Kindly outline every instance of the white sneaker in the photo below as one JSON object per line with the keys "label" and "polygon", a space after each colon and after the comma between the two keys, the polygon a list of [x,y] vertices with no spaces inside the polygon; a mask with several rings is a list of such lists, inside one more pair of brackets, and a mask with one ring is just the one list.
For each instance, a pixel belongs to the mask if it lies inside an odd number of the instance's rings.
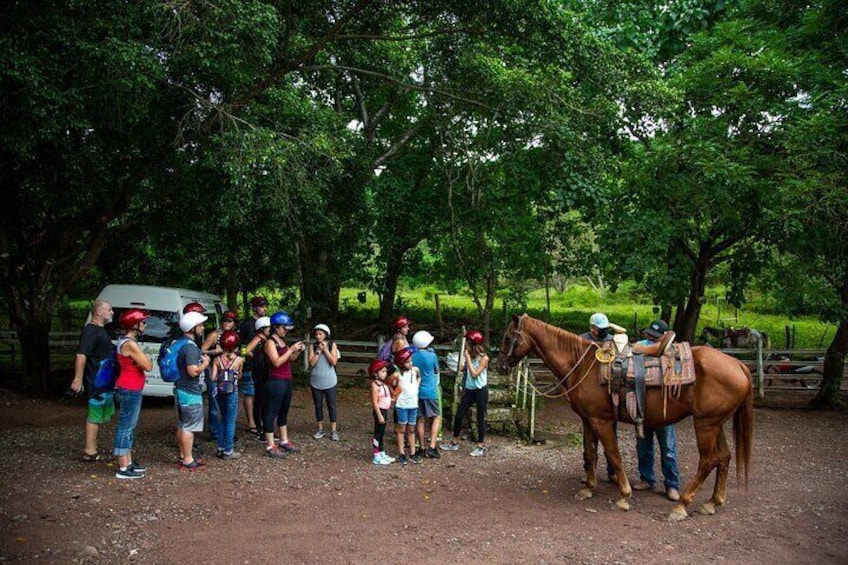
{"label": "white sneaker", "polygon": [[314,439],[322,439],[326,435],[324,431],[322,430],[318,430],[313,436]]}
{"label": "white sneaker", "polygon": [[397,460],[396,459],[390,456],[388,456],[386,452],[380,452],[380,456],[385,460],[389,462],[390,464],[395,462]]}
{"label": "white sneaker", "polygon": [[379,452],[378,454],[375,454],[372,461],[374,465],[390,465],[392,462],[380,456]]}
{"label": "white sneaker", "polygon": [[485,448],[481,447],[476,447],[470,454],[470,456],[475,457],[480,457],[485,455]]}

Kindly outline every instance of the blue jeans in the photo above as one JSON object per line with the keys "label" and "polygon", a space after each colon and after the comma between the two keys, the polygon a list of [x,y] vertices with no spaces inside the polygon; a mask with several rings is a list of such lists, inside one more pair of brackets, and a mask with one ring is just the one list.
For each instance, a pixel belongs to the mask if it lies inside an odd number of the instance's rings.
{"label": "blue jeans", "polygon": [[113,455],[118,456],[125,456],[129,454],[133,445],[134,436],[134,432],[137,425],[141,408],[142,398],[142,391],[131,391],[116,387],[114,395],[119,403],[120,409],[118,423],[115,438]]}
{"label": "blue jeans", "polygon": [[666,489],[674,488],[679,490],[679,476],[676,453],[676,437],[674,425],[652,428],[644,426],[645,439],[637,439],[638,468],[642,480],[653,485],[656,481],[654,470],[654,435],[659,443],[661,458],[661,467]]}
{"label": "blue jeans", "polygon": [[213,441],[219,442],[218,434],[220,419],[220,410],[217,398],[217,394],[216,383],[211,380],[211,374],[208,369],[204,374],[208,398],[208,425],[210,432]]}
{"label": "blue jeans", "polygon": [[220,411],[219,415],[220,419],[217,437],[217,444],[219,449],[223,449],[225,453],[229,453],[233,451],[233,441],[238,409],[238,402],[239,396],[237,391],[230,393],[218,393],[216,398]]}

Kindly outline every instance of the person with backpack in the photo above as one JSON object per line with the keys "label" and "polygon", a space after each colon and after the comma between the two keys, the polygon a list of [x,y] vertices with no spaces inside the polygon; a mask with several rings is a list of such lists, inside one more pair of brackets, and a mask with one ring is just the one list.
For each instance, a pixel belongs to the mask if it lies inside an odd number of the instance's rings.
{"label": "person with backpack", "polygon": [[338,379],[335,367],[341,355],[335,342],[329,341],[330,329],[326,324],[317,324],[313,329],[314,342],[309,346],[308,360],[311,368],[310,377],[310,384],[318,429],[312,438],[317,439],[325,438],[323,404],[325,399],[329,415],[332,441],[339,441],[340,437],[337,430],[337,414],[336,403]]}
{"label": "person with backpack", "polygon": [[145,477],[146,467],[133,457],[134,433],[138,423],[142,401],[142,393],[146,380],[145,373],[153,370],[153,363],[140,347],[137,340],[143,333],[150,315],[147,311],[136,308],[132,308],[123,312],[119,319],[119,325],[123,333],[118,341],[116,355],[118,365],[120,369],[115,385],[115,397],[119,406],[119,418],[115,437],[113,454],[118,458],[118,469],[115,476],[119,479],[139,479]]}
{"label": "person with backpack", "polygon": [[180,377],[175,386],[175,401],[179,418],[176,436],[180,450],[179,469],[192,472],[205,470],[207,465],[193,457],[194,434],[203,431],[203,404],[201,380],[210,363],[210,357],[202,353],[197,341],[203,338],[203,324],[209,318],[198,312],[188,312],[181,317],[179,325],[185,339],[180,341],[181,345],[177,353],[176,364]]}
{"label": "person with backpack", "polygon": [[82,330],[74,366],[74,378],[70,386],[71,391],[76,394],[84,390],[87,400],[87,415],[85,429],[85,441],[81,460],[85,462],[95,462],[100,460],[97,442],[100,426],[110,421],[115,412],[113,392],[99,389],[95,385],[95,378],[104,360],[114,360],[115,354],[114,347],[104,325],[112,321],[113,311],[111,304],[104,300],[97,300],[92,304],[90,320]]}
{"label": "person with backpack", "polygon": [[489,358],[485,351],[483,334],[476,330],[470,330],[465,335],[468,345],[459,364],[459,374],[463,374],[463,394],[454,419],[453,434],[452,440],[448,443],[441,445],[441,449],[448,451],[457,451],[459,447],[459,440],[463,421],[472,404],[476,406],[477,429],[477,447],[469,454],[473,457],[479,457],[485,455],[485,423],[489,393],[487,382],[487,370],[489,362]]}
{"label": "person with backpack", "polygon": [[[254,388],[252,422],[255,422],[254,426],[250,426],[250,418],[248,424],[248,432],[253,434],[257,441],[265,442],[263,419],[264,387],[268,373],[267,358],[264,352],[264,344],[270,334],[270,317],[262,316],[254,321],[254,335],[243,349],[243,355],[245,359],[242,380],[245,380],[244,374],[248,365],[252,367],[251,384]],[[247,401],[244,406],[247,407]]]}
{"label": "person with backpack", "polygon": [[388,370],[389,374],[386,382],[392,390],[395,397],[397,394],[398,379],[400,374],[400,369],[394,363],[394,359],[397,353],[409,347],[407,336],[410,329],[411,322],[406,316],[401,315],[392,322],[392,329],[393,333],[390,339],[385,342],[381,347],[378,353],[378,359],[386,361],[389,365]]}
{"label": "person with backpack", "polygon": [[215,358],[212,370],[212,379],[217,391],[217,399],[220,410],[220,425],[218,433],[217,456],[222,459],[240,459],[241,453],[233,451],[233,442],[238,409],[238,386],[242,372],[243,360],[238,354],[239,340],[238,335],[235,331],[227,330],[222,334],[219,345],[224,352]]}
{"label": "person with backpack", "polygon": [[[203,377],[205,388],[207,411],[207,418],[209,425],[209,440],[216,443],[218,440],[217,435],[220,423],[220,411],[216,397],[217,393],[211,380],[211,369],[204,372]],[[194,339],[200,347],[201,353],[207,355],[213,359],[216,354],[216,350],[217,346],[214,342],[207,347],[207,340],[205,337],[205,332],[201,331],[199,336]],[[205,315],[206,307],[197,302],[192,302],[183,307],[183,314],[195,312]],[[210,333],[213,337],[216,332]]]}
{"label": "person with backpack", "polygon": [[[264,344],[264,351],[268,361],[269,373],[264,390],[265,394],[263,416],[263,424],[266,441],[266,455],[275,458],[283,458],[289,453],[294,453],[298,451],[288,437],[287,420],[293,393],[292,381],[293,377],[291,362],[297,359],[305,349],[304,341],[299,341],[288,347],[284,338],[290,330],[294,329],[294,322],[287,312],[281,311],[270,316],[271,334]],[[280,444],[278,449],[274,444],[274,435],[275,427],[279,429]]]}
{"label": "person with backpack", "polygon": [[[247,421],[247,432],[257,437],[261,441],[265,441],[261,430],[262,424],[262,384],[256,381],[255,374],[255,359],[245,355],[243,351],[241,356],[245,357],[242,377],[240,388],[245,416]],[[259,320],[267,318],[268,302],[264,296],[253,296],[250,301],[253,314],[241,322],[238,328],[240,343],[245,346],[250,344],[257,332],[256,325]]]}

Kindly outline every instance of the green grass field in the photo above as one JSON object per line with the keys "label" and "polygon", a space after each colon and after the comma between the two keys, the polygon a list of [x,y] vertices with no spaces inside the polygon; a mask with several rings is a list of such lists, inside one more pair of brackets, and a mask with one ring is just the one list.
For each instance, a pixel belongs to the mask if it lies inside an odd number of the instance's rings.
{"label": "green grass field", "polygon": [[[576,332],[586,331],[589,316],[597,310],[606,313],[611,321],[623,326],[633,335],[649,324],[656,314],[648,298],[639,296],[633,287],[623,287],[614,293],[609,291],[603,300],[597,291],[587,286],[574,285],[561,293],[551,289],[550,300],[550,317],[546,312],[546,301],[544,288],[530,293],[525,308],[508,308],[507,314],[525,311],[537,317],[546,318],[555,325]],[[796,348],[826,348],[835,333],[835,326],[825,324],[813,317],[790,319],[785,316],[760,312],[754,307],[737,309],[727,304],[721,304],[715,297],[722,289],[713,289],[708,296],[708,301],[703,307],[698,330],[705,326],[730,327],[752,327],[770,336],[772,348],[786,347],[786,335],[787,327]],[[448,295],[432,287],[401,288],[399,294],[400,310],[422,324],[435,323],[435,295],[439,294],[443,318],[447,324],[476,324],[477,312],[471,297],[462,294]],[[378,298],[374,293],[366,292],[366,302],[362,305],[356,296],[362,289],[344,288],[341,293],[340,309],[343,316],[363,321],[374,320],[378,309]],[[502,300],[498,299],[492,319],[493,330],[506,325]]]}

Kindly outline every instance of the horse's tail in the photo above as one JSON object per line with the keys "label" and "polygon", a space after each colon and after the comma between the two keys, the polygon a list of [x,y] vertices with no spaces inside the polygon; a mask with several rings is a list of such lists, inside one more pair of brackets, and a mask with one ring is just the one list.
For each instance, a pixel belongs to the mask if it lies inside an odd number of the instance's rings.
{"label": "horse's tail", "polygon": [[744,485],[747,489],[751,456],[754,418],[753,387],[751,382],[749,369],[744,365],[740,363],[746,375],[748,384],[748,391],[746,397],[733,415],[733,426],[735,442],[736,460],[736,471],[737,481],[744,481]]}

